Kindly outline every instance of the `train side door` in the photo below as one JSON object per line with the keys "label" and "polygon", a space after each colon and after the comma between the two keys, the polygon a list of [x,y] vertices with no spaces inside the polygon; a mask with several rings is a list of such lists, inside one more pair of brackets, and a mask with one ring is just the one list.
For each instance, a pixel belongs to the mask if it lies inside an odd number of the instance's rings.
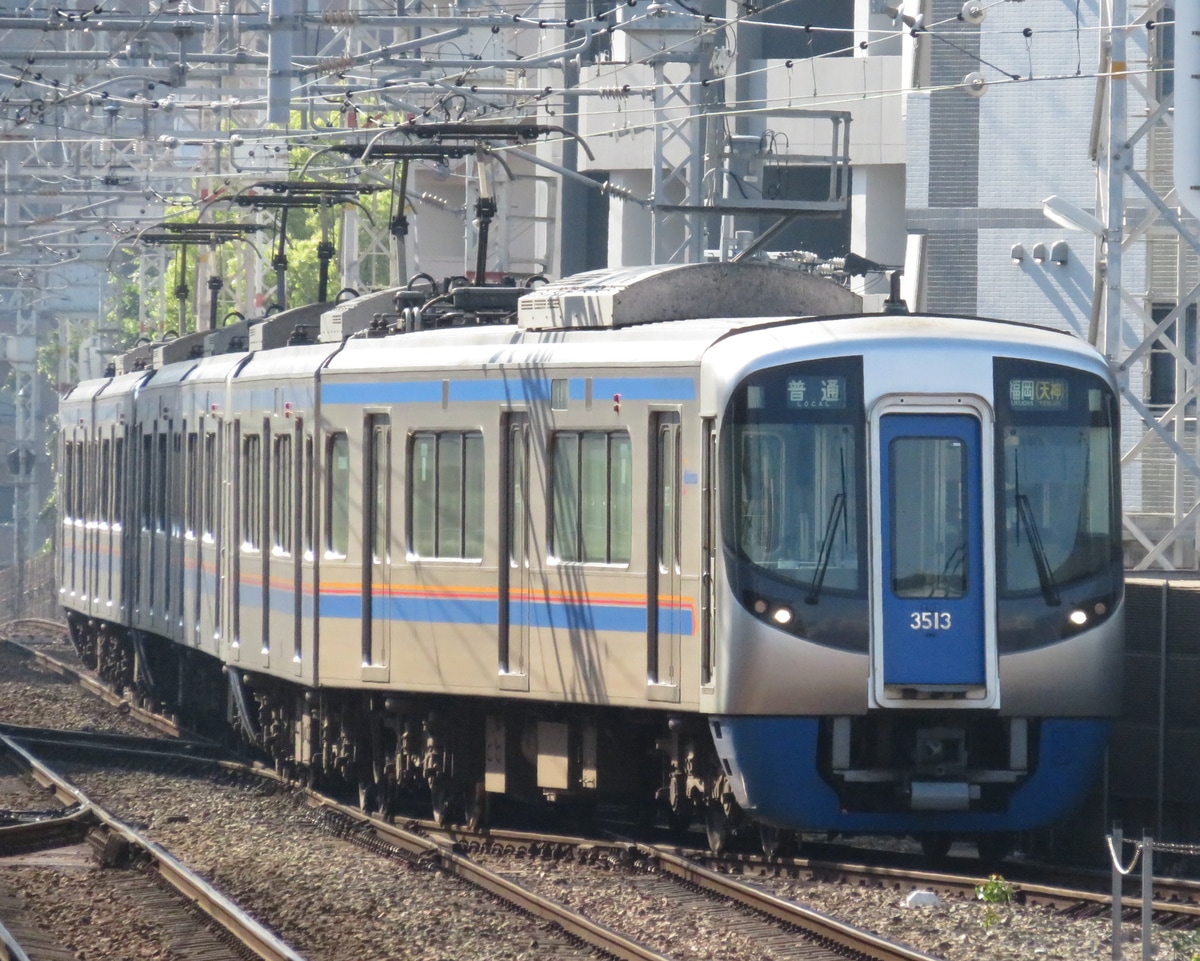
{"label": "train side door", "polygon": [[653,439],[650,502],[651,514],[647,528],[649,536],[647,574],[647,653],[648,695],[651,700],[679,701],[679,659],[682,613],[679,516],[681,485],[680,419],[678,412],[660,412],[652,415]]}
{"label": "train side door", "polygon": [[994,697],[994,630],[986,613],[991,595],[986,586],[992,570],[984,551],[984,460],[981,417],[966,413],[886,412],[878,417],[877,498],[877,544],[873,663],[874,691],[878,704],[928,706],[930,698],[965,701],[975,706]]}
{"label": "train side door", "polygon": [[502,491],[502,533],[500,574],[499,595],[499,673],[501,690],[529,690],[528,651],[531,615],[530,528],[529,476],[530,428],[527,414],[520,412],[505,414]]}
{"label": "train side door", "polygon": [[391,502],[390,493],[391,467],[391,442],[390,419],[387,414],[369,414],[366,419],[363,483],[364,530],[363,545],[363,587],[370,595],[364,599],[364,607],[370,614],[363,618],[362,658],[365,678],[373,680],[387,680],[388,656],[390,648],[390,592]]}

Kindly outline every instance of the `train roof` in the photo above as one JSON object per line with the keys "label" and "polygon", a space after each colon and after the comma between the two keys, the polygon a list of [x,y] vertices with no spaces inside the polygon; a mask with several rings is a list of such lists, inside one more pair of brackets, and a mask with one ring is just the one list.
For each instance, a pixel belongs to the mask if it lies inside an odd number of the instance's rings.
{"label": "train roof", "polygon": [[733,318],[775,316],[814,316],[860,312],[861,298],[830,279],[784,267],[753,263],[699,263],[687,265],[664,265],[599,270],[576,275],[539,287],[522,297],[518,304],[518,324],[522,330],[556,330],[586,328],[618,328],[682,319]]}

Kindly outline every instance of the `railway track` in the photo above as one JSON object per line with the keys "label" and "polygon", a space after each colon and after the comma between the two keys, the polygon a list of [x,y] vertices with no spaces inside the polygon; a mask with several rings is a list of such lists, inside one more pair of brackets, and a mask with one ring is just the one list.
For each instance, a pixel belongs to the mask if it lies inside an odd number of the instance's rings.
{"label": "railway track", "polygon": [[[302,957],[206,881],[144,835],[96,803],[10,737],[0,734],[0,747],[8,760],[25,766],[33,780],[48,789],[66,807],[75,811],[70,816],[0,829],[0,858],[36,848],[43,850],[64,838],[78,840],[86,837],[102,867],[138,867],[137,872],[115,875],[126,896],[137,900],[167,934],[167,941],[187,946],[187,957],[239,961],[249,955],[271,961],[303,961]],[[10,930],[14,956],[32,958]],[[197,923],[192,907],[207,915],[211,924]],[[20,918],[19,906],[9,902],[8,911]],[[37,953],[45,954],[48,946],[41,944]],[[105,741],[111,735],[99,735],[98,740]],[[174,897],[164,893],[168,888],[175,892]],[[35,938],[31,930],[26,942]]]}
{"label": "railway track", "polygon": [[[773,897],[665,851],[637,849],[640,856],[652,855],[656,871],[638,870],[643,887],[656,874],[655,883],[672,877],[673,894],[665,895],[675,908],[706,914],[710,923],[727,934],[735,930],[759,944],[771,943],[770,957],[838,961],[845,958],[885,961],[928,961],[930,956]],[[665,961],[676,956],[650,945],[640,925],[627,922],[621,929],[595,920],[587,911],[557,901],[455,849],[460,846],[380,822],[309,790],[306,802],[320,811],[322,828],[334,835],[380,855],[395,857],[458,877],[530,916],[551,923],[576,942],[587,945],[605,956],[633,961]],[[112,735],[21,728],[17,733],[24,743],[52,753],[85,754],[93,765],[110,761],[143,763],[156,757],[164,764],[172,767],[187,762],[237,769],[236,763],[178,753],[161,740]],[[52,780],[61,798],[78,806],[88,803],[72,788],[64,788]],[[48,821],[37,825],[45,839],[58,824]],[[16,748],[14,737],[2,737],[0,743]],[[278,956],[258,951],[260,957]],[[43,773],[38,780],[52,777]]]}
{"label": "railway track", "polygon": [[[457,830],[439,834],[433,823],[411,822],[399,828],[311,794],[306,803],[324,813],[318,815],[323,830],[392,858],[406,861],[412,870],[437,869],[437,873],[467,878],[494,897],[505,899],[545,925],[553,925],[583,957],[596,950],[613,957],[678,958],[667,946],[641,943],[654,940],[653,933],[641,936],[623,922],[608,924],[540,892],[530,875],[530,864],[552,862],[588,864],[619,878],[621,888],[643,899],[674,885],[679,894],[661,894],[668,912],[684,917],[685,910],[720,918],[723,932],[756,931],[751,939],[770,947],[770,957],[931,957],[914,950],[907,954],[871,953],[894,950],[884,942],[863,948],[818,942],[804,955],[797,930],[795,883],[804,882],[903,892],[916,888],[934,890],[946,897],[970,897],[979,878],[888,866],[795,859],[764,859],[739,854],[713,860],[704,853],[618,840],[609,841],[491,830],[474,836]],[[1059,918],[1106,917],[1111,906],[1105,894],[1040,884],[1025,878],[1013,881],[1014,893],[1021,904],[1051,905]],[[1196,886],[1163,878],[1155,890],[1156,923],[1169,928],[1190,928],[1196,925]],[[113,738],[110,743],[113,756],[155,752],[154,744]],[[56,749],[86,753],[86,735],[73,747],[60,734],[46,737],[60,742]],[[1136,922],[1139,900],[1126,898],[1126,917]],[[718,908],[714,905],[735,904],[744,897],[759,904],[750,908]],[[186,755],[176,763],[205,763],[202,758]],[[510,857],[504,864],[492,859],[498,851]],[[17,733],[29,743],[37,737],[28,731]],[[817,910],[812,912],[818,922],[831,921]],[[551,878],[551,894],[564,889]],[[519,890],[505,896],[506,883]],[[765,920],[777,908],[782,916]]]}
{"label": "railway track", "polygon": [[[477,856],[496,850],[537,859],[563,860],[604,858],[611,860],[632,856],[661,860],[664,868],[685,877],[688,870],[698,868],[715,878],[740,879],[752,886],[778,890],[793,890],[787,882],[805,881],[867,889],[886,889],[902,894],[916,890],[929,891],[943,897],[975,899],[979,885],[987,880],[978,875],[891,864],[805,858],[773,858],[744,854],[715,855],[705,850],[643,843],[621,838],[606,843],[589,838],[506,830],[470,832],[463,828],[442,828],[432,821],[422,821],[412,826],[423,833],[441,836]],[[1004,881],[1014,903],[1049,907],[1065,918],[1111,917],[1111,879],[1107,874],[1011,862]],[[1154,878],[1152,907],[1154,924],[1173,930],[1200,930],[1200,882],[1191,879],[1158,877]],[[1141,894],[1126,894],[1122,902],[1125,921],[1141,922]]]}

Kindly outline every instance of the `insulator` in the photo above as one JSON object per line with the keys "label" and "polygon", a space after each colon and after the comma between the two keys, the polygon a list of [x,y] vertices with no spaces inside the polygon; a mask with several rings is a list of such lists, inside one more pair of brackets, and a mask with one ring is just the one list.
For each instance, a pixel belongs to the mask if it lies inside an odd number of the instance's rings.
{"label": "insulator", "polygon": [[350,68],[354,66],[356,62],[354,58],[346,57],[341,58],[332,58],[320,61],[317,65],[316,69],[321,72],[336,72]]}

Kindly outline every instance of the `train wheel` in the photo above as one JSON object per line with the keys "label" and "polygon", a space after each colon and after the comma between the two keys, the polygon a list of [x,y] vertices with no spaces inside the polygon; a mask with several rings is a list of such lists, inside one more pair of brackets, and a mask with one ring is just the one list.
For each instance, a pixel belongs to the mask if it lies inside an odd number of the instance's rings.
{"label": "train wheel", "polygon": [[764,855],[770,858],[793,856],[797,846],[797,837],[794,831],[783,829],[764,823],[759,823],[760,842]]}
{"label": "train wheel", "polygon": [[705,807],[705,823],[708,845],[713,854],[721,854],[727,849],[732,835],[732,822],[722,802],[710,800]]}
{"label": "train wheel", "polygon": [[949,834],[943,833],[923,834],[919,840],[924,855],[928,860],[939,861],[946,858],[954,839]]}
{"label": "train wheel", "polygon": [[465,819],[468,830],[475,832],[479,831],[487,826],[489,819],[489,798],[482,782],[473,785],[467,792],[465,807]]}
{"label": "train wheel", "polygon": [[451,779],[443,774],[434,778],[430,785],[432,816],[435,823],[440,827],[444,827],[451,822],[454,811],[454,791]]}
{"label": "train wheel", "polygon": [[359,806],[364,813],[369,814],[377,809],[378,801],[378,793],[373,778],[368,774],[360,774],[358,781],[358,788]]}
{"label": "train wheel", "polygon": [[694,813],[694,806],[691,800],[685,798],[677,805],[672,803],[666,806],[665,813],[667,828],[673,833],[680,834],[684,833],[690,828]]}

